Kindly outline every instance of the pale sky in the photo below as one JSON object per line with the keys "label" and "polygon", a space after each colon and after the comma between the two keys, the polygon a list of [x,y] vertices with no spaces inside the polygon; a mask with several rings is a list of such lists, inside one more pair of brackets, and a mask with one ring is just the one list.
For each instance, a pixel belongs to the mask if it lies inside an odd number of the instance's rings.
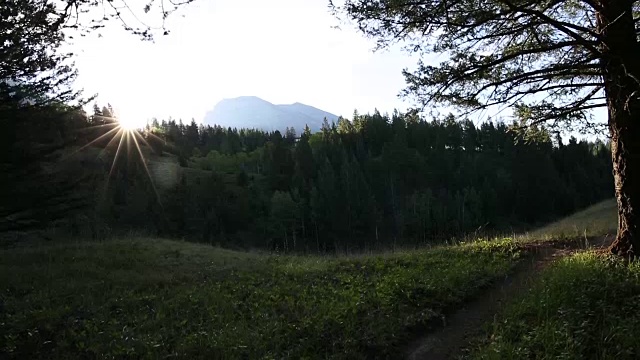
{"label": "pale sky", "polygon": [[342,26],[341,30],[331,28],[339,22],[329,12],[326,0],[199,0],[170,16],[167,25],[171,32],[170,36],[157,36],[155,43],[145,42],[121,29],[114,21],[99,37],[95,35],[77,40],[73,46],[79,75],[77,85],[85,89],[85,95],[99,93],[98,104],[112,103],[121,118],[143,124],[151,117],[166,118],[170,116],[188,121],[192,118],[201,123],[204,114],[222,99],[240,96],[257,96],[274,103],[302,102],[350,119],[354,109],[362,113],[372,112],[376,107],[383,113],[394,109],[405,110],[409,104],[396,97],[405,84],[401,72],[404,67],[414,68],[418,59],[397,48],[373,54],[374,41],[367,39],[352,27]]}
{"label": "pale sky", "polygon": [[[85,95],[99,94],[97,102],[101,106],[111,103],[122,121],[142,127],[150,118],[166,119],[170,117],[188,122],[193,118],[198,122],[222,99],[243,96],[257,96],[275,104],[304,103],[350,119],[355,108],[361,113],[371,113],[376,108],[381,112],[403,111],[412,105],[396,96],[405,86],[402,68],[415,68],[419,58],[401,50],[400,46],[374,53],[375,41],[366,38],[352,26],[342,24],[329,13],[328,0],[196,0],[170,16],[166,25],[171,32],[169,36],[157,35],[155,43],[145,42],[123,30],[121,24],[114,21],[101,31],[102,38],[96,33],[84,38],[77,37],[71,48],[79,74],[76,86],[85,89]],[[145,15],[142,8],[149,0],[126,0],[138,16],[150,25],[159,25],[160,14]],[[477,123],[487,120],[487,116],[509,117],[510,109],[498,108],[470,115],[470,119]],[[423,61],[430,63],[442,61],[442,56],[435,55]],[[597,119],[606,119],[606,111],[598,111]],[[138,25],[129,15],[130,25]]]}

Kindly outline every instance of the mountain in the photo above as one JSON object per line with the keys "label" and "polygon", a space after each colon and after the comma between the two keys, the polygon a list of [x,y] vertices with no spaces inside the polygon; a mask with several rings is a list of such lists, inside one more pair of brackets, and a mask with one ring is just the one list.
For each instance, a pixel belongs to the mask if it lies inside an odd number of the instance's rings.
{"label": "mountain", "polygon": [[204,124],[239,128],[255,128],[270,131],[279,130],[284,136],[285,127],[294,127],[298,135],[302,133],[305,125],[309,126],[312,132],[320,130],[325,116],[330,123],[338,120],[338,116],[314,107],[296,102],[295,104],[276,105],[254,96],[244,96],[236,98],[222,100],[210,111],[205,115]]}

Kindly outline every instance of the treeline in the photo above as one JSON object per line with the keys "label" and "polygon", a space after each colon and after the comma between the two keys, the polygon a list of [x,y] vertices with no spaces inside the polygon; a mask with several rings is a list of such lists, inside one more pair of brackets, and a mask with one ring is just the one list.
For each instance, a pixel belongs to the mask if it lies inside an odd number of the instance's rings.
{"label": "treeline", "polygon": [[[130,226],[139,226],[168,235],[236,247],[265,247],[286,251],[341,251],[433,242],[473,232],[480,233],[507,231],[550,220],[612,196],[611,160],[608,145],[600,141],[593,143],[571,139],[567,144],[542,128],[529,129],[524,133],[512,131],[503,123],[483,123],[478,127],[468,120],[458,122],[452,117],[428,122],[413,114],[382,115],[376,111],[373,115],[354,115],[351,121],[342,118],[335,124],[325,123],[321,131],[312,135],[308,130],[298,137],[290,128],[286,133],[204,126],[173,121],[155,121],[146,128],[145,137],[157,155],[171,153],[178,155],[184,168],[176,185],[159,192],[159,204],[153,205],[151,186],[143,185],[147,198],[131,195],[133,175],[119,177],[129,183],[129,197],[120,190],[119,211],[110,211]],[[142,175],[136,181],[144,183]]]}
{"label": "treeline", "polygon": [[64,150],[77,143],[84,136],[80,130],[87,127],[86,115],[77,109],[60,103],[54,103],[38,106],[22,106],[21,102],[7,98],[0,88],[0,239],[9,231],[21,231],[44,228],[51,223],[65,218],[75,211],[84,211],[93,204],[87,192],[83,190],[89,176],[78,162],[61,161],[61,155]]}

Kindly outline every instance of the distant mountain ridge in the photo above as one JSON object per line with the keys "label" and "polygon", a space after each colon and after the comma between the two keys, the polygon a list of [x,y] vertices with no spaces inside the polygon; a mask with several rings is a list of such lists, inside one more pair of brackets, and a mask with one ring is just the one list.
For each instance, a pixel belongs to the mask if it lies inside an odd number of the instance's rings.
{"label": "distant mountain ridge", "polygon": [[292,104],[276,105],[255,96],[243,96],[230,99],[224,99],[217,103],[211,111],[207,112],[204,118],[204,124],[236,128],[254,128],[266,131],[273,131],[278,130],[284,134],[285,129],[293,127],[298,135],[302,133],[304,128],[307,124],[313,133],[321,129],[325,117],[330,123],[338,120],[338,116],[323,110],[297,102]]}

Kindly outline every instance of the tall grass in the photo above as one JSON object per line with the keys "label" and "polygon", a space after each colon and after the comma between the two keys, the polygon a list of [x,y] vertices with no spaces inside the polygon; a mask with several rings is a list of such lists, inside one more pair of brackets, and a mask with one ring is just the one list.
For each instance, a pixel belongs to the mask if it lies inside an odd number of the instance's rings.
{"label": "tall grass", "polygon": [[472,353],[471,358],[479,359],[636,359],[640,357],[640,262],[627,263],[620,259],[591,252],[584,252],[562,259],[543,273],[539,281],[525,297],[514,300],[499,319],[493,325],[486,343]]}

